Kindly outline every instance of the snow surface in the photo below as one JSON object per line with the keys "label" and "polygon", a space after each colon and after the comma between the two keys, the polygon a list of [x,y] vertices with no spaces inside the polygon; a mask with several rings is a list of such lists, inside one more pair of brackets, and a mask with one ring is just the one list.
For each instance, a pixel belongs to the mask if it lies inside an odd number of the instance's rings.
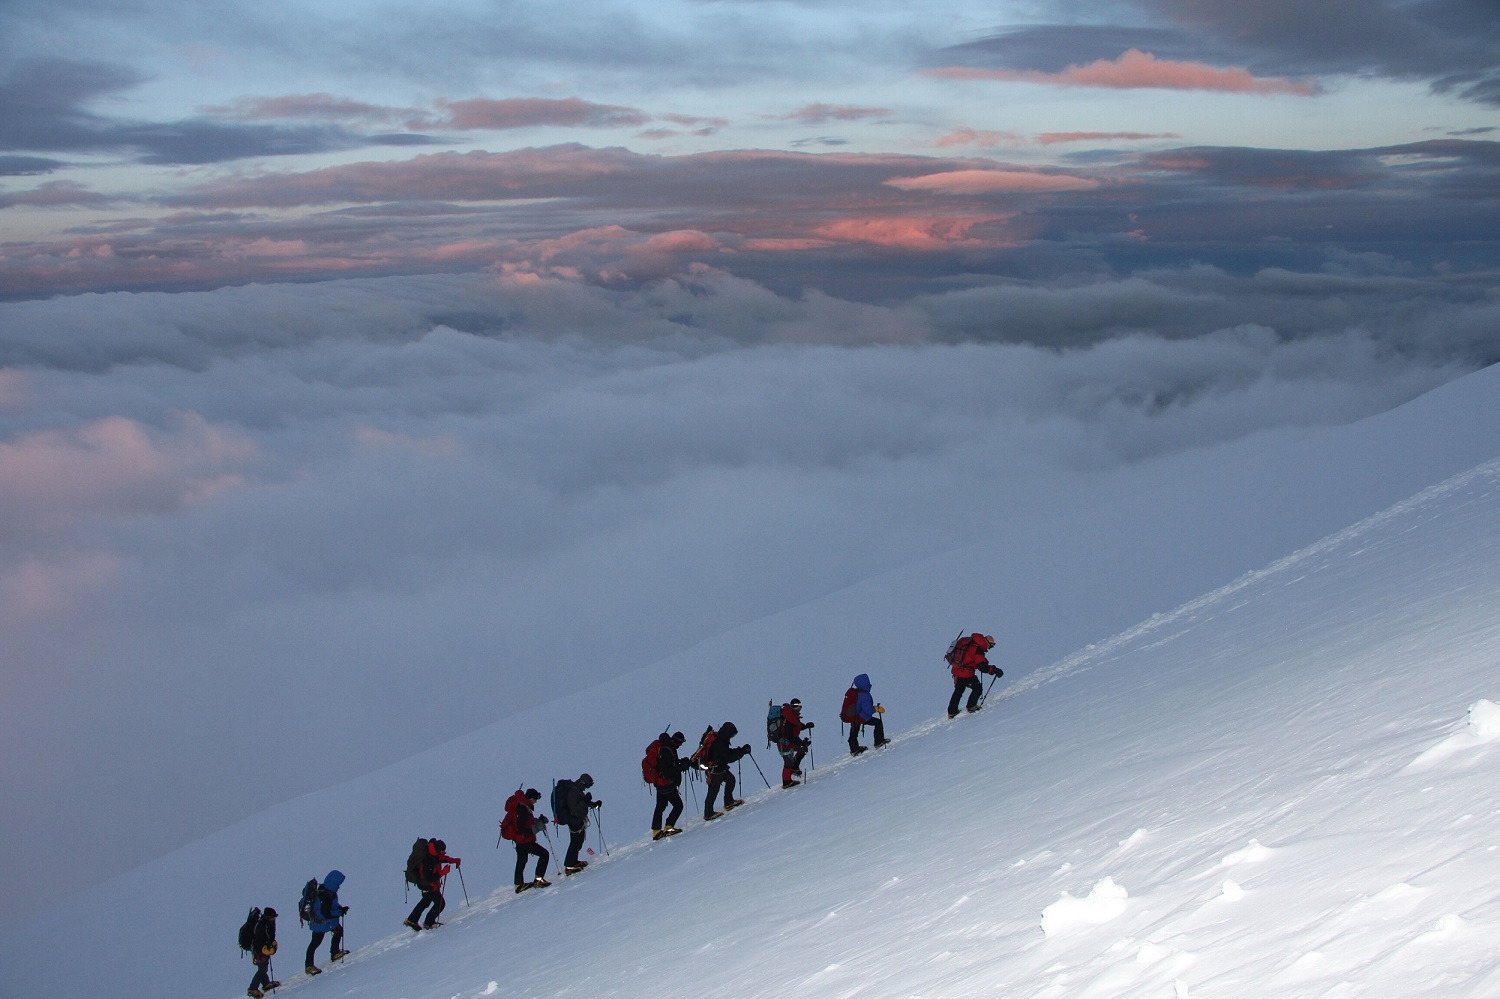
{"label": "snow surface", "polygon": [[1408,764],[1469,731],[1478,692],[1496,692],[1500,638],[1500,461],[1446,483],[1288,559],[1009,686],[977,717],[915,725],[885,750],[851,761],[823,733],[824,762],[803,789],[754,793],[744,809],[658,845],[633,837],[586,874],[521,898],[504,891],[482,899],[433,935],[375,931],[346,966],[314,981],[291,977],[287,995],[379,997],[548,996],[1187,996],[1480,996],[1500,994],[1500,807],[1494,796],[1500,745],[1477,737],[1415,775]]}
{"label": "snow surface", "polygon": [[[289,915],[302,881],[336,866],[346,871],[350,961],[313,981],[295,973],[306,936],[284,915],[277,972],[290,996],[606,996],[1323,996],[1500,995],[1500,808],[1495,801],[1500,509],[1500,464],[1481,466],[1211,593],[1037,669],[1011,663],[984,713],[950,722],[940,716],[949,686],[937,656],[954,629],[991,624],[952,616],[994,604],[983,593],[956,600],[994,567],[937,561],[882,577],[742,628],[650,668],[565,698],[359,779],[284,803],[7,931],[0,990],[5,995],[236,996],[251,976],[231,941],[246,907],[271,904]],[[815,721],[817,763],[805,788],[768,791],[745,765],[746,808],[660,844],[643,837],[650,802],[633,775],[650,734],[666,723],[691,733],[733,717],[773,781],[775,757],[755,735],[768,696],[801,696]],[[500,800],[518,783],[540,786],[585,769],[597,775],[611,854],[582,875],[518,898],[508,888],[513,853],[493,848]],[[1309,441],[1293,467],[1326,453],[1328,475],[1359,477],[1375,444],[1473,429],[1457,417],[1493,404],[1496,380],[1490,370],[1437,397]],[[462,856],[471,906],[450,882],[448,925],[432,935],[402,931],[401,866],[413,836],[440,835]],[[849,675],[870,671],[895,737],[889,748],[850,760],[840,749],[834,712]],[[441,695],[414,702],[413,725],[440,723]],[[825,664],[806,656],[845,634],[860,658],[834,648]]]}

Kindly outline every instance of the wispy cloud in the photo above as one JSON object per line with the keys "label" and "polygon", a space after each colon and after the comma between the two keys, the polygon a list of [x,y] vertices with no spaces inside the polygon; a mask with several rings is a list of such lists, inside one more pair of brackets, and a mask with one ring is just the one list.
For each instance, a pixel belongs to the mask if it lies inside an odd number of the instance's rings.
{"label": "wispy cloud", "polygon": [[790,112],[778,115],[770,116],[773,120],[792,121],[808,125],[820,125],[836,122],[847,122],[876,119],[890,116],[894,112],[890,108],[855,105],[837,105],[822,103],[810,103]]}
{"label": "wispy cloud", "polygon": [[1076,131],[1072,132],[1048,132],[1037,135],[1034,140],[1041,145],[1078,142],[1098,142],[1137,141],[1157,139],[1177,139],[1181,137],[1178,133],[1118,132],[1105,132]]}
{"label": "wispy cloud", "polygon": [[1054,192],[1087,190],[1099,186],[1099,180],[1065,174],[1015,170],[957,170],[912,177],[892,178],[884,183],[902,190],[964,195],[1021,192]]}
{"label": "wispy cloud", "polygon": [[1240,67],[1217,67],[1203,63],[1159,59],[1151,53],[1131,48],[1112,60],[1100,59],[1085,65],[1070,65],[1059,72],[1003,68],[993,69],[959,66],[940,67],[925,71],[930,76],[949,79],[1021,82],[1052,85],[1122,89],[1157,89],[1213,91],[1252,94],[1288,94],[1311,96],[1320,91],[1313,82],[1276,77],[1259,77]]}

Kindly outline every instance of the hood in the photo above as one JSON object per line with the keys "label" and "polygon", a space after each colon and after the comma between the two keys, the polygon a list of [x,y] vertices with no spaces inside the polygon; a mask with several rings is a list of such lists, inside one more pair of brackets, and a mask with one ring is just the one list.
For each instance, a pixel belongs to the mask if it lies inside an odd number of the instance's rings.
{"label": "hood", "polygon": [[323,887],[336,894],[339,888],[345,880],[345,876],[341,871],[335,870],[331,870],[327,875],[323,881]]}
{"label": "hood", "polygon": [[862,673],[855,677],[852,685],[857,689],[864,692],[869,692],[871,688],[871,684],[867,674]]}
{"label": "hood", "polygon": [[726,722],[719,730],[719,734],[726,739],[732,739],[738,732],[737,727],[731,722]]}

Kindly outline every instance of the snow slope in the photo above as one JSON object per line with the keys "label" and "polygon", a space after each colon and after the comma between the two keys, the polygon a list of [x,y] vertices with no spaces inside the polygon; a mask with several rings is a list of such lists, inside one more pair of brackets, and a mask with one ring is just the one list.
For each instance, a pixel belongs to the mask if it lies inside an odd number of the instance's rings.
{"label": "snow slope", "polygon": [[[1457,461],[1496,455],[1497,372],[1488,369],[1371,421],[1307,437],[1264,437],[1213,454],[1176,456],[1121,482],[1108,505],[1032,515],[1035,549],[1016,536],[881,577],[748,626],[628,677],[588,688],[360,779],[282,804],[7,931],[0,981],[3,995],[236,995],[251,975],[229,941],[249,904],[273,904],[288,914],[302,880],[336,866],[347,872],[351,963],[311,983],[293,975],[306,937],[284,919],[278,974],[297,995],[448,996],[543,995],[962,995],[1010,987],[1022,995],[1479,995],[1497,983],[1482,944],[1493,935],[1496,814],[1483,793],[1493,782],[1493,721],[1468,706],[1492,698],[1498,473],[1488,467],[1200,600],[1039,668],[1002,657],[1009,673],[984,715],[938,722],[948,685],[936,656],[960,626],[1007,632],[1075,612],[1086,641],[1126,613],[1269,547],[1275,555],[1441,476]],[[723,821],[654,846],[642,838],[650,805],[636,775],[640,751],[662,723],[693,733],[731,717],[753,734],[769,695],[807,701],[822,765],[804,789],[766,792]],[[517,899],[508,890],[512,855],[493,846],[499,803],[510,789],[586,770],[596,775],[614,855],[584,876]],[[440,834],[463,856],[471,909],[450,889],[452,924],[428,938],[402,932],[400,867],[413,836]],[[898,741],[853,763],[840,754],[833,710],[855,671],[871,671]],[[414,700],[413,725],[441,724],[442,691]],[[756,753],[772,779],[773,753]]]}
{"label": "snow slope", "polygon": [[463,910],[440,932],[415,936],[350,924],[361,949],[348,965],[315,981],[291,979],[286,995],[371,997],[566,996],[1070,996],[1480,996],[1500,993],[1500,811],[1493,794],[1500,763],[1499,695],[1500,461],[1458,477],[1278,563],[1012,684],[977,717],[923,723],[901,734],[890,748],[850,761],[823,732],[824,765],[801,790],[754,793],[745,809],[659,845],[633,841],[582,876],[522,898],[503,891]]}

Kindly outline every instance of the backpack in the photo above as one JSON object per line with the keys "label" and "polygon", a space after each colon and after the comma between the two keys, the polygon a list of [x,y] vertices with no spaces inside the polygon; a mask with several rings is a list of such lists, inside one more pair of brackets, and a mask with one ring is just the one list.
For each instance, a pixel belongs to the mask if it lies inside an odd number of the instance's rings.
{"label": "backpack", "polygon": [[959,665],[972,638],[961,633],[950,645],[944,657],[944,661],[950,666],[955,666]]}
{"label": "backpack", "polygon": [[841,721],[853,724],[863,721],[855,712],[860,691],[855,687],[851,686],[846,692],[839,716]]}
{"label": "backpack", "polygon": [[429,840],[425,838],[417,838],[414,843],[406,865],[405,878],[408,883],[415,885],[420,884],[420,877],[421,867],[426,857]]}
{"label": "backpack", "polygon": [[314,904],[319,887],[319,881],[315,878],[309,880],[304,887],[298,906],[299,925],[315,922]]}
{"label": "backpack", "polygon": [[688,759],[691,764],[707,769],[707,758],[709,750],[716,738],[717,733],[710,724],[701,738],[698,747]]}
{"label": "backpack", "polygon": [[667,737],[665,733],[653,742],[647,747],[642,763],[642,769],[643,779],[649,784],[655,785],[660,776],[657,767],[662,739]]}
{"label": "backpack", "polygon": [[261,919],[262,910],[258,907],[252,907],[249,911],[247,918],[238,931],[238,943],[242,951],[251,951],[253,947],[253,939],[255,930]]}
{"label": "backpack", "polygon": [[500,825],[500,834],[504,840],[515,841],[517,834],[517,825],[516,816],[518,809],[515,803],[515,795],[506,801],[505,814]]}
{"label": "backpack", "polygon": [[767,744],[768,748],[780,744],[784,734],[784,726],[783,707],[779,707],[773,702],[768,702],[768,711],[766,723]]}
{"label": "backpack", "polygon": [[554,822],[559,825],[570,824],[572,817],[567,805],[568,792],[572,787],[574,783],[571,779],[566,779],[554,782],[551,797],[551,804]]}

